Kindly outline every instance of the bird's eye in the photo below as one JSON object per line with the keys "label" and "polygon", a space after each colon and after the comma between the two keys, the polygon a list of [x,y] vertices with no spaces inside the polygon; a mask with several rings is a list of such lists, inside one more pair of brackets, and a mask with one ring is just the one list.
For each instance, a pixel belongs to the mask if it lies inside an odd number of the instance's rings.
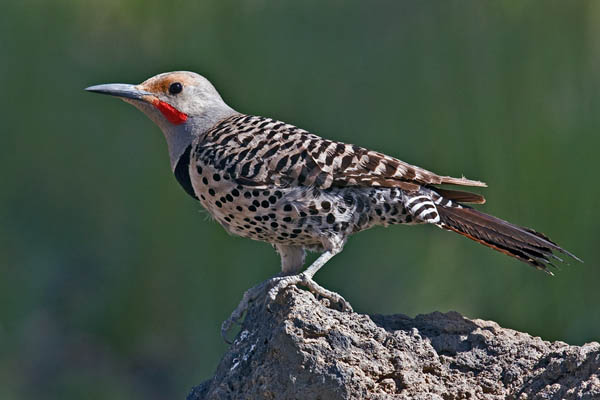
{"label": "bird's eye", "polygon": [[169,87],[169,93],[173,95],[177,94],[181,92],[183,88],[182,84],[179,82],[173,82]]}

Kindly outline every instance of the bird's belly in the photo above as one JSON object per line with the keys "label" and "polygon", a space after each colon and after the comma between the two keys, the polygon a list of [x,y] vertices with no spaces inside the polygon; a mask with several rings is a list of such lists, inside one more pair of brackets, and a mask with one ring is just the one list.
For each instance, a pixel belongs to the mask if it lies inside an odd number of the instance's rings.
{"label": "bird's belly", "polygon": [[190,168],[190,178],[196,195],[203,206],[215,220],[219,222],[229,233],[248,238],[265,242],[307,246],[307,247],[320,245],[319,233],[316,226],[306,219],[301,219],[295,207],[291,203],[289,196],[290,189],[274,187],[264,187],[260,188],[239,184],[227,174],[222,171],[218,171],[211,166],[202,165],[201,168]]}
{"label": "bird's belly", "polygon": [[405,220],[406,213],[401,204],[401,192],[397,189],[375,189],[363,190],[356,188],[332,188],[325,190],[302,186],[290,187],[265,186],[257,187],[239,184],[228,174],[209,165],[201,165],[200,168],[190,167],[190,176],[193,188],[203,207],[230,233],[251,239],[268,242],[309,247],[319,247],[329,236],[347,236],[375,225],[384,225],[411,222]]}

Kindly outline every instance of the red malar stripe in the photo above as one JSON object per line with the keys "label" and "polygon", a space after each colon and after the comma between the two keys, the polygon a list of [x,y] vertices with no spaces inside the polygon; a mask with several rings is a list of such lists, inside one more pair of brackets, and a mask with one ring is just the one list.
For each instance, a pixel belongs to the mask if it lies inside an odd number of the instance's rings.
{"label": "red malar stripe", "polygon": [[167,119],[170,122],[176,125],[183,123],[187,120],[188,116],[184,113],[181,112],[169,104],[160,100],[156,100],[153,104]]}

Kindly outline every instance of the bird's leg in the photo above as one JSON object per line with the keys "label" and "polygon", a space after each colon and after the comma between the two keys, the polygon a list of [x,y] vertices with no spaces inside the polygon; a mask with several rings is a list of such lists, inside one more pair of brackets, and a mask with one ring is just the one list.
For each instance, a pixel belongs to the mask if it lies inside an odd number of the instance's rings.
{"label": "bird's leg", "polygon": [[242,299],[236,308],[231,314],[229,318],[222,323],[221,330],[221,334],[224,340],[229,343],[227,335],[232,325],[240,323],[250,303],[260,297],[268,289],[267,299],[274,301],[281,290],[291,285],[295,285],[299,284],[308,288],[311,292],[329,300],[333,303],[339,304],[344,311],[352,311],[351,305],[340,295],[324,288],[314,281],[313,277],[316,273],[328,260],[341,251],[342,245],[333,247],[323,253],[302,273],[298,273],[301,269],[303,265],[305,253],[303,248],[298,246],[276,245],[276,248],[281,257],[282,263],[282,272],[276,276],[261,283],[253,287],[245,292]]}
{"label": "bird's leg", "polygon": [[275,247],[281,258],[281,268],[282,270],[280,276],[284,276],[297,274],[301,270],[304,265],[305,259],[305,251],[303,247],[299,246],[293,246],[277,244],[276,243]]}
{"label": "bird's leg", "polygon": [[302,273],[294,275],[273,278],[276,283],[270,289],[268,293],[269,298],[274,301],[281,290],[291,285],[301,285],[307,287],[311,292],[329,300],[342,306],[342,310],[351,312],[353,307],[340,295],[322,287],[312,279],[315,274],[328,260],[341,251],[341,248],[327,250],[323,253]]}

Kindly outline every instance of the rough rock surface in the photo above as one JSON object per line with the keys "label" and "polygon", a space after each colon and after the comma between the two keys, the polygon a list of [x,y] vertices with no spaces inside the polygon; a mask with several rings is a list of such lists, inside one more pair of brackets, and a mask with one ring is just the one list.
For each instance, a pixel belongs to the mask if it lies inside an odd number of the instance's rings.
{"label": "rough rock surface", "polygon": [[468,319],[455,312],[443,313],[436,312],[411,318],[403,315],[381,316],[339,312],[316,300],[311,293],[292,287],[280,294],[276,303],[268,305],[258,303],[251,306],[240,333],[219,364],[215,376],[193,389],[187,400],[212,399],[514,399],[600,399],[600,344],[595,342],[578,347],[561,342],[548,342],[521,332],[503,328],[494,322]]}

